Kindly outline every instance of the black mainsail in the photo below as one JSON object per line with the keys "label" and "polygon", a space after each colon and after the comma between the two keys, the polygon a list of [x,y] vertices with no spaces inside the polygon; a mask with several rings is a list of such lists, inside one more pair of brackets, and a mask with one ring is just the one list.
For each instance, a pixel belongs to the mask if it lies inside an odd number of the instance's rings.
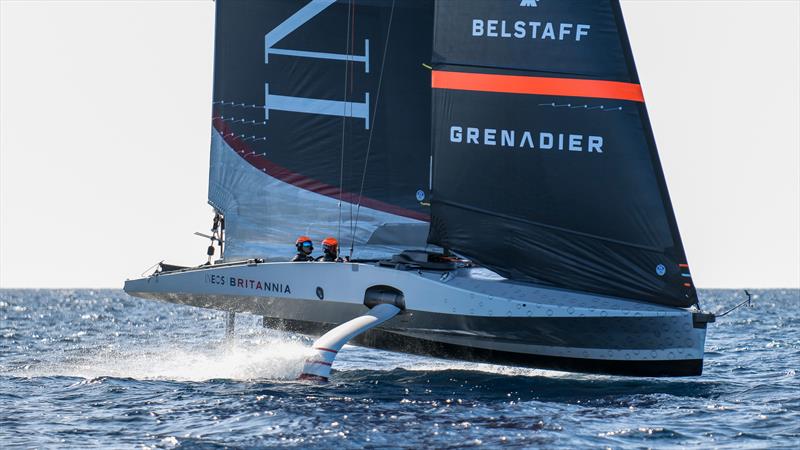
{"label": "black mainsail", "polygon": [[216,15],[213,122],[209,201],[226,219],[226,258],[284,257],[298,235],[307,234],[317,242],[327,235],[338,237],[346,249],[352,240],[363,250],[365,244],[425,247],[430,210],[418,201],[429,196],[430,160],[430,72],[421,64],[430,61],[433,24],[433,1],[239,0],[217,0]]}
{"label": "black mainsail", "polygon": [[437,1],[435,11],[433,91],[433,181],[432,218],[429,241],[450,249],[509,278],[675,306],[690,306],[697,300],[659,159],[618,1],[556,1],[552,0],[522,1]]}

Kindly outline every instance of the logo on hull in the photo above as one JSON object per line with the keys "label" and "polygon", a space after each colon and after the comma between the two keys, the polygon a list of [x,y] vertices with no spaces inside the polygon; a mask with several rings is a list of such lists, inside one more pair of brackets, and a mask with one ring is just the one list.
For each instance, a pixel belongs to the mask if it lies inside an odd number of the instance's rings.
{"label": "logo on hull", "polygon": [[232,276],[220,275],[213,274],[204,276],[206,283],[210,284],[234,287],[267,292],[283,294],[291,294],[291,290],[290,285],[276,282],[241,278]]}

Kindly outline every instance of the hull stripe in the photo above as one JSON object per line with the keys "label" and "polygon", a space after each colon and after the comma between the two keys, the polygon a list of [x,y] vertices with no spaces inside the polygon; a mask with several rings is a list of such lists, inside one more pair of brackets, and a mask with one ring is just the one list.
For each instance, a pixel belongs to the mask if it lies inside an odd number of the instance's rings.
{"label": "hull stripe", "polygon": [[334,350],[327,348],[320,347],[316,347],[313,349],[337,354],[339,353],[335,350]]}
{"label": "hull stripe", "polygon": [[316,364],[328,366],[332,366],[332,363],[330,363],[322,361],[306,361],[306,364]]}

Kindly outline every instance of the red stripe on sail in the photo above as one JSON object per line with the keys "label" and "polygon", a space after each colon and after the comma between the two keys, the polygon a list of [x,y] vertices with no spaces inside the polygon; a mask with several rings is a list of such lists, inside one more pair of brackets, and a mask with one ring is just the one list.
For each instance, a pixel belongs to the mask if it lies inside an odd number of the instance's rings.
{"label": "red stripe on sail", "polygon": [[541,77],[441,71],[432,71],[432,88],[443,89],[522,94],[548,95],[578,97],[597,98],[645,102],[640,84],[599,80]]}
{"label": "red stripe on sail", "polygon": [[275,178],[300,188],[333,198],[355,204],[359,203],[365,207],[393,214],[426,222],[430,222],[430,215],[362,196],[356,193],[343,191],[336,187],[292,171],[269,160],[260,154],[256,154],[248,144],[240,140],[237,135],[231,132],[225,121],[219,118],[213,118],[213,127],[218,131],[228,145],[250,164]]}

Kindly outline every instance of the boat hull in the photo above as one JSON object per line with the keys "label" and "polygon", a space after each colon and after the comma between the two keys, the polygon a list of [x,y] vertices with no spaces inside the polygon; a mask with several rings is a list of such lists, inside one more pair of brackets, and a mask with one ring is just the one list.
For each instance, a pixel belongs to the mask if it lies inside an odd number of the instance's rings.
{"label": "boat hull", "polygon": [[638,376],[692,376],[701,374],[706,326],[692,311],[615,298],[596,296],[513,282],[472,269],[443,272],[389,268],[369,264],[341,263],[262,263],[206,267],[127,281],[124,290],[134,296],[226,311],[243,312],[263,316],[271,327],[317,336],[365,312],[367,292],[376,286],[387,287],[401,294],[403,313],[379,327],[353,339],[353,344],[380,349],[461,360],[580,372]]}

